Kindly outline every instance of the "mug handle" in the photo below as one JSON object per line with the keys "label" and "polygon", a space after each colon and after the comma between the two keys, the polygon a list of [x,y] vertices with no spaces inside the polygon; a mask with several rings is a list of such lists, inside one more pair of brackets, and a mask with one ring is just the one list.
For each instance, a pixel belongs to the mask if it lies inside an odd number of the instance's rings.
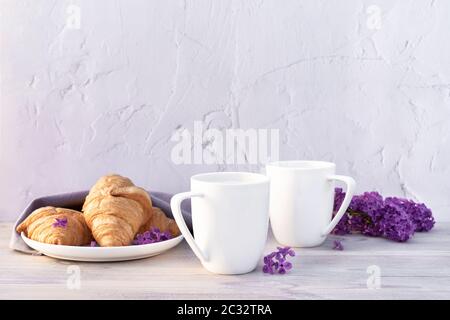
{"label": "mug handle", "polygon": [[177,194],[172,197],[170,202],[172,213],[179,228],[186,240],[189,245],[197,257],[203,262],[208,262],[208,256],[201,251],[192,235],[187,226],[182,214],[181,209],[181,202],[186,199],[193,197],[201,197],[205,196],[201,193],[195,192],[186,192]]}
{"label": "mug handle", "polygon": [[322,236],[328,235],[338,223],[342,217],[345,213],[348,207],[353,196],[356,183],[354,179],[348,176],[336,175],[332,175],[328,177],[328,180],[335,180],[343,182],[346,184],[346,194],[342,203],[335,216],[330,223],[322,232]]}

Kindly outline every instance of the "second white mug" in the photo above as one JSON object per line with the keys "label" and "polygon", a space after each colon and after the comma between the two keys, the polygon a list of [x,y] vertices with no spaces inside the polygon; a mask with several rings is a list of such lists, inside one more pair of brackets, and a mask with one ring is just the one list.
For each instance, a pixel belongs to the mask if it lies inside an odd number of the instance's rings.
{"label": "second white mug", "polygon": [[[273,233],[277,241],[284,245],[295,247],[309,247],[321,245],[342,217],[346,211],[354,192],[355,182],[353,178],[334,174],[336,167],[334,163],[319,161],[279,161],[270,163],[266,167],[266,173],[270,179],[270,221]],[[334,184],[336,180],[345,183],[347,188],[345,199],[332,220],[334,194]]]}

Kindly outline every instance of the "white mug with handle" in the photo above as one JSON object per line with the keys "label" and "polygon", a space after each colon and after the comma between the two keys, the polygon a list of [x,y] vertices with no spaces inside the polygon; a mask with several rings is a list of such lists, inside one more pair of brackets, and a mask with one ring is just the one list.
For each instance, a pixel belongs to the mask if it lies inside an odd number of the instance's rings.
{"label": "white mug with handle", "polygon": [[[317,246],[323,243],[327,236],[333,229],[345,213],[353,195],[355,186],[354,178],[334,174],[336,165],[330,162],[316,161],[278,161],[266,164],[266,173],[270,180],[270,222],[273,233],[277,241],[284,245],[295,247],[310,247]],[[334,198],[334,181],[343,182],[346,186],[346,197],[332,220]]]}
{"label": "white mug with handle", "polygon": [[[214,273],[225,274],[240,274],[249,272],[255,269],[262,256],[267,237],[269,218],[269,179],[265,176],[260,174],[243,172],[216,172],[191,176],[191,191],[177,194],[171,198],[171,207],[173,215],[183,235],[195,254],[206,269]],[[191,197],[191,207],[194,238],[188,228],[183,218],[180,207],[182,201]]]}

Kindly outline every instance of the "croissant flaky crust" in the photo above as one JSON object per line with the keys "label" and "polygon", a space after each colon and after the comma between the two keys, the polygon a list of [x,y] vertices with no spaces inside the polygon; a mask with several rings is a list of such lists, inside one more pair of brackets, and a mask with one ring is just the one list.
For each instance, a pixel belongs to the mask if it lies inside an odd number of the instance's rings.
{"label": "croissant flaky crust", "polygon": [[149,221],[141,227],[138,233],[142,233],[151,229],[152,228],[157,228],[163,232],[168,232],[174,237],[179,236],[181,233],[175,221],[175,220],[168,218],[163,211],[159,208],[153,206],[153,214]]}
{"label": "croissant flaky crust", "polygon": [[81,212],[69,209],[51,207],[49,206],[40,208],[32,212],[15,230],[20,233],[23,232],[30,239],[41,242],[50,244],[63,245],[80,246],[89,244],[92,239],[90,231]]}
{"label": "croissant flaky crust", "polygon": [[130,245],[140,228],[150,220],[153,214],[153,210],[151,200],[147,192],[143,189],[135,186],[131,180],[125,177],[118,175],[108,175],[99,179],[91,189],[86,199],[82,210],[87,224],[91,231],[97,243],[101,246],[123,246]]}

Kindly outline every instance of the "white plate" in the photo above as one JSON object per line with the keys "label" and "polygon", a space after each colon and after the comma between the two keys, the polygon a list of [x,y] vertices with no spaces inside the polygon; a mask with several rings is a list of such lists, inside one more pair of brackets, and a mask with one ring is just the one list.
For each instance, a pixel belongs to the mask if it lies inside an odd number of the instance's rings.
{"label": "white plate", "polygon": [[59,259],[77,261],[101,262],[122,261],[140,259],[158,255],[176,246],[182,241],[183,237],[182,235],[168,240],[151,244],[141,245],[134,245],[118,247],[100,247],[78,246],[71,246],[47,244],[35,241],[27,238],[22,231],[21,236],[22,238],[28,246],[45,255],[48,256]]}

